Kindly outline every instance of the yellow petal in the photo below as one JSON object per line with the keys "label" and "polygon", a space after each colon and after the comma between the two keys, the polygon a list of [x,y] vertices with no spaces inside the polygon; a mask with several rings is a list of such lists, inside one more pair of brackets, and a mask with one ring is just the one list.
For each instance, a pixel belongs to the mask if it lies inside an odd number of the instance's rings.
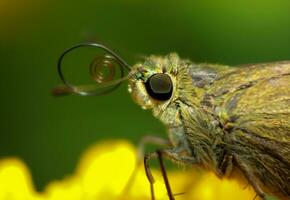
{"label": "yellow petal", "polygon": [[[137,168],[133,181],[128,184],[136,166],[136,150],[128,141],[119,140],[115,141],[109,141],[98,143],[87,150],[82,157],[78,165],[74,174],[68,176],[61,180],[51,181],[42,193],[37,193],[34,188],[32,183],[30,174],[24,164],[20,160],[14,159],[5,159],[0,162],[0,200],[97,200],[151,200],[150,193],[149,184],[145,174],[143,165]],[[179,170],[167,171],[174,194],[186,192],[184,194],[176,196],[176,200],[188,200],[192,199],[197,200],[213,200],[220,199],[225,200],[229,199],[242,200],[252,200],[255,195],[252,189],[243,189],[244,185],[240,185],[237,181],[225,179],[221,180],[211,173],[201,173],[195,169],[187,170]],[[152,172],[156,181],[154,185],[156,200],[168,200],[167,194],[160,171],[155,168]]]}

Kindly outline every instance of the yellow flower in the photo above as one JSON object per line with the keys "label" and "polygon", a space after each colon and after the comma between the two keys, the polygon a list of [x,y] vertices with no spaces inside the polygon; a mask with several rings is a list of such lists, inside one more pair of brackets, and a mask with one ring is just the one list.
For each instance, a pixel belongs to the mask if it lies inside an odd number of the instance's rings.
{"label": "yellow flower", "polygon": [[[136,164],[136,150],[132,145],[125,141],[107,141],[95,145],[88,149],[81,159],[75,173],[59,181],[54,181],[48,184],[44,191],[40,193],[35,191],[30,174],[26,166],[19,159],[13,158],[3,159],[0,163],[0,200],[132,200],[151,200],[148,180],[145,175],[143,165],[137,169],[135,179],[130,179]],[[252,200],[255,194],[251,188],[244,185],[240,185],[235,180],[219,179],[212,173],[206,173],[196,172],[197,170],[181,170],[176,170],[168,171],[169,180],[171,183],[172,190],[176,193],[186,193],[176,196],[177,200],[187,199],[188,200],[192,199],[197,200],[225,200],[229,199],[242,200]],[[157,200],[168,200],[167,195],[159,169],[152,170],[156,182],[154,186]],[[130,185],[128,185],[128,180],[133,180]]]}

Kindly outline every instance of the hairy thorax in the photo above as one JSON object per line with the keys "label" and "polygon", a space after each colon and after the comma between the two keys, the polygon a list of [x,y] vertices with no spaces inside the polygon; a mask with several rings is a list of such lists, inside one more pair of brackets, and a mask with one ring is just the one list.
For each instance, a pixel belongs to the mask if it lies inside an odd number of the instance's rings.
{"label": "hairy thorax", "polygon": [[169,138],[173,146],[176,147],[183,145],[184,145],[186,139],[183,122],[181,118],[180,111],[181,108],[179,106],[180,102],[176,101],[161,106],[159,109],[154,109],[153,112],[154,116],[161,120],[166,126],[168,130]]}
{"label": "hairy thorax", "polygon": [[176,99],[168,104],[160,111],[160,108],[152,113],[158,118],[165,124],[168,130],[169,139],[177,151],[182,152],[183,155],[194,157],[197,161],[198,164],[206,169],[215,171],[220,177],[222,173],[219,170],[219,163],[224,159],[224,155],[222,142],[223,133],[219,126],[217,121],[208,113],[198,107],[194,107],[190,102],[180,98],[176,98]]}

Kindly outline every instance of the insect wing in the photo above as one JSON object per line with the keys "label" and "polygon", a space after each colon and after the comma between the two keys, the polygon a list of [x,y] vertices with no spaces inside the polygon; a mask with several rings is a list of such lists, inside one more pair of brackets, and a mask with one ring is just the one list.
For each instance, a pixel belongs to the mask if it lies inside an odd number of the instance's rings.
{"label": "insect wing", "polygon": [[242,157],[247,165],[251,167],[252,171],[265,186],[274,192],[283,193],[283,195],[290,196],[290,98],[290,62],[278,62],[276,63],[268,63],[255,65],[245,66],[224,74],[216,80],[208,93],[214,100],[215,104],[215,111],[222,123],[225,130],[233,143],[229,149]]}

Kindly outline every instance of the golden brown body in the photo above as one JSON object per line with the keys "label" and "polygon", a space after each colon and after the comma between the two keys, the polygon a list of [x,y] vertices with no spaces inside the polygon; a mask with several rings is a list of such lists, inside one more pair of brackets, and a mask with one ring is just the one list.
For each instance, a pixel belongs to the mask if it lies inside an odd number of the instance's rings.
{"label": "golden brown body", "polygon": [[[144,63],[133,66],[132,73],[139,75],[129,80],[131,93],[135,101],[145,109],[152,109],[154,115],[167,125],[170,140],[173,147],[163,151],[167,157],[174,161],[192,165],[196,164],[213,171],[220,177],[225,177],[231,175],[233,169],[240,171],[254,188],[257,193],[261,198],[265,198],[265,194],[273,194],[285,199],[290,198],[290,62],[283,62],[269,63],[239,67],[232,67],[204,64],[196,65],[187,60],[181,60],[175,53],[165,57],[150,56]],[[144,85],[153,74],[163,74],[170,76],[173,86],[172,96],[167,100],[156,100],[149,95]]]}
{"label": "golden brown body", "polygon": [[[143,109],[152,109],[153,115],[161,120],[168,129],[169,142],[160,139],[156,139],[163,144],[170,144],[168,148],[162,149],[145,156],[144,161],[147,176],[151,186],[152,199],[154,199],[153,184],[153,179],[148,166],[148,160],[158,157],[169,198],[173,200],[174,196],[171,191],[161,157],[166,156],[173,161],[191,165],[197,165],[213,171],[220,177],[229,177],[236,171],[240,172],[261,198],[266,200],[266,194],[274,194],[283,199],[290,199],[290,61],[259,64],[237,67],[230,67],[221,65],[201,64],[195,64],[188,60],[180,59],[177,54],[170,54],[166,56],[153,56],[146,58],[145,62],[137,64],[131,67],[107,47],[99,44],[80,44],[69,49],[62,54],[58,62],[59,74],[66,87],[57,87],[54,94],[75,93],[82,95],[98,95],[110,92],[117,88],[123,80],[129,79],[129,91],[136,102],[141,105]],[[97,57],[98,63],[94,61],[90,71],[94,78],[101,78],[100,84],[104,83],[104,85],[91,85],[73,86],[65,80],[61,68],[61,62],[65,55],[74,49],[85,46],[90,46],[105,50],[111,56]],[[114,63],[129,70],[129,75],[123,79],[123,73],[121,69],[121,78],[111,82],[112,77],[104,78],[101,69],[107,66],[111,72],[110,75],[115,74],[111,64]]]}

